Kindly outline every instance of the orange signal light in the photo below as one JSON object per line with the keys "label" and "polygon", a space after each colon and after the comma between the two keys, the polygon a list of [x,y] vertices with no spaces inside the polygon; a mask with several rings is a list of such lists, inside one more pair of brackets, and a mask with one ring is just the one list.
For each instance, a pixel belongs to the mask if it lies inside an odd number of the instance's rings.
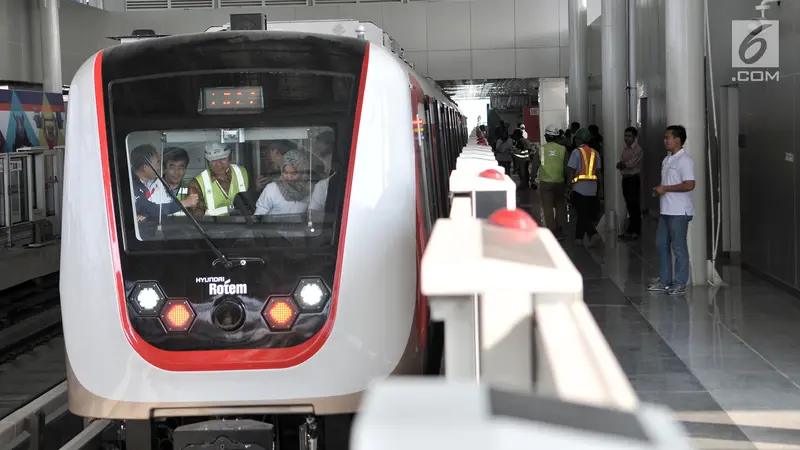
{"label": "orange signal light", "polygon": [[298,310],[290,297],[273,297],[268,301],[263,313],[265,319],[270,328],[274,331],[282,331],[291,329],[298,315]]}
{"label": "orange signal light", "polygon": [[195,314],[189,303],[186,299],[169,299],[161,313],[161,320],[169,332],[184,332],[189,330],[195,318]]}

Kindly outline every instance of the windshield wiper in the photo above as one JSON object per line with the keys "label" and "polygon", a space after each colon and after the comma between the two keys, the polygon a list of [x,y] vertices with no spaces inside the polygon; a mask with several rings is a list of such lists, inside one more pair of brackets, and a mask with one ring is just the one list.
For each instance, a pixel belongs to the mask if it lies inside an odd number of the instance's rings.
{"label": "windshield wiper", "polygon": [[[234,267],[234,263],[227,257],[211,239],[203,228],[199,223],[171,190],[166,182],[162,177],[158,170],[153,166],[149,159],[144,159],[156,175],[158,179],[162,184],[163,188],[168,194],[179,206],[184,214],[189,217],[193,225],[201,235],[204,240],[222,263],[225,268],[230,269]],[[159,217],[159,226],[161,223],[161,217]]]}

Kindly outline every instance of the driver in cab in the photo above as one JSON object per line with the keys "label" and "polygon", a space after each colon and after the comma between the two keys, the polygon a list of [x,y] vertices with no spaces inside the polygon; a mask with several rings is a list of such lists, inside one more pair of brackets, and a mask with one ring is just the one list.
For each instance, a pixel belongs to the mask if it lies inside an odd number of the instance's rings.
{"label": "driver in cab", "polygon": [[[228,216],[234,208],[234,199],[237,194],[249,191],[249,177],[245,168],[230,162],[231,150],[226,145],[215,142],[210,142],[205,144],[205,157],[208,167],[195,177],[188,186],[190,194],[197,194],[198,198],[196,205],[192,209],[192,214],[197,217],[210,216]],[[262,184],[264,180],[259,178],[257,184]]]}
{"label": "driver in cab", "polygon": [[[138,222],[148,219],[155,219],[179,212],[182,208],[165,193],[164,187],[158,178],[161,163],[158,152],[152,145],[146,144],[134,148],[130,155],[132,172],[133,192]],[[181,204],[187,208],[193,207],[198,199],[197,195],[190,194],[184,198],[179,199]],[[152,201],[158,199],[160,201]]]}

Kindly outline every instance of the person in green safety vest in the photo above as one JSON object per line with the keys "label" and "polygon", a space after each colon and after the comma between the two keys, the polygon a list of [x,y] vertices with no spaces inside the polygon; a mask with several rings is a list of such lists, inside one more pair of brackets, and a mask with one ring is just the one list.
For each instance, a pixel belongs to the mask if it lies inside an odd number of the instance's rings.
{"label": "person in green safety vest", "polygon": [[554,125],[547,125],[544,133],[546,142],[539,151],[539,165],[538,174],[540,195],[544,221],[547,227],[560,240],[564,239],[563,229],[566,224],[566,181],[564,176],[568,155],[565,146],[559,143],[560,138],[560,129]]}
{"label": "person in green safety vest", "polygon": [[191,211],[193,215],[200,217],[205,216],[228,216],[233,209],[233,202],[236,195],[249,189],[249,177],[245,168],[230,162],[231,150],[224,144],[216,142],[208,142],[205,146],[205,157],[208,168],[196,176],[189,185],[189,192],[198,194],[198,200],[195,207]]}

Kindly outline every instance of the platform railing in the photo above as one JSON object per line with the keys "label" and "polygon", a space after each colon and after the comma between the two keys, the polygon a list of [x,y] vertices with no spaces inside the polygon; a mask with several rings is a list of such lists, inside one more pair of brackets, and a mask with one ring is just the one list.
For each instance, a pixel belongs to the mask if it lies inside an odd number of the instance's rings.
{"label": "platform railing", "polygon": [[469,169],[455,169],[450,178],[452,204],[450,217],[437,221],[422,260],[421,283],[423,293],[429,297],[433,318],[445,321],[445,374],[452,379],[484,381],[491,384],[576,402],[631,411],[639,405],[636,395],[583,299],[583,279],[551,231],[537,226],[527,213],[516,209],[516,186],[487,156],[492,155],[490,147],[478,145],[473,138],[459,158],[459,162],[470,161]]}
{"label": "platform railing", "polygon": [[0,153],[0,234],[2,238],[3,247],[9,248],[28,243],[36,239],[41,233],[42,223],[47,222],[48,228],[57,233],[60,228],[61,204],[61,183],[63,172],[63,146],[52,150],[45,148],[23,147],[12,153]]}
{"label": "platform railing", "polygon": [[[451,216],[436,222],[421,263],[421,291],[428,297],[432,319],[445,321],[444,379],[413,377],[388,378],[367,391],[353,430],[352,449],[393,448],[416,448],[422,450],[455,447],[470,449],[554,448],[585,449],[690,449],[691,443],[668,409],[654,405],[641,404],[583,299],[583,278],[550,231],[539,227],[528,214],[515,208],[516,186],[485,155],[492,151],[485,146],[479,146],[459,157],[461,164],[451,176]],[[488,195],[497,203],[502,199],[507,203],[489,212],[477,204]]]}

